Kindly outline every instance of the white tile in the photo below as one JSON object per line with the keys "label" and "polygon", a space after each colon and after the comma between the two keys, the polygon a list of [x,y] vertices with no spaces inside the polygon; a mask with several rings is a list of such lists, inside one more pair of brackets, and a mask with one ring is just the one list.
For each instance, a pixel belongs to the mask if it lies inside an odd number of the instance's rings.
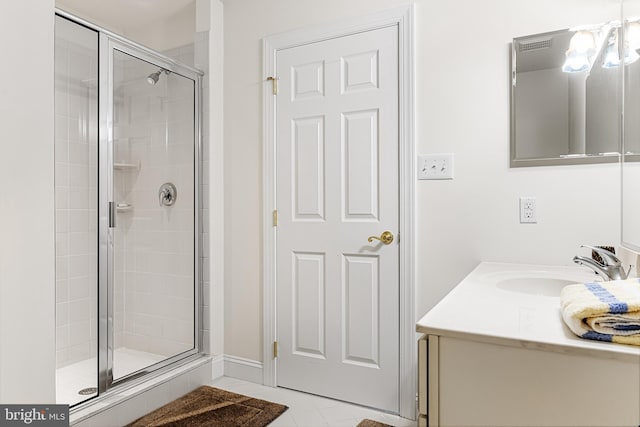
{"label": "white tile", "polygon": [[88,116],[87,97],[84,95],[69,94],[68,99],[68,116],[75,119],[82,119]]}
{"label": "white tile", "polygon": [[65,347],[64,349],[58,350],[56,352],[56,368],[58,368],[62,367],[67,364],[68,359],[67,350]]}
{"label": "white tile", "polygon": [[56,257],[56,279],[59,280],[64,280],[68,278],[68,257],[64,256],[59,256],[61,257]]}
{"label": "white tile", "polygon": [[89,319],[69,324],[69,341],[71,346],[82,345],[90,341],[90,332]]}
{"label": "white tile", "polygon": [[69,151],[69,158],[70,162],[75,163],[86,163],[88,159],[87,155],[82,156],[82,153],[76,149],[72,148],[72,146],[76,145],[83,140],[85,123],[82,119],[74,118],[67,118],[68,128],[68,138],[70,142]]}
{"label": "white tile", "polygon": [[[57,219],[59,215],[66,214],[68,208],[69,200],[69,188],[66,186],[55,186],[55,202],[56,212],[55,214]],[[58,229],[58,223],[56,223],[56,232],[64,232],[68,231],[68,224],[64,224],[64,229]]]}
{"label": "white tile", "polygon": [[[58,160],[58,155],[59,157],[58,151],[66,150],[66,145],[63,141],[62,143],[56,143],[55,146],[56,152],[55,175],[55,182],[56,190],[57,192],[59,187],[65,187],[69,185],[69,165],[63,161]],[[56,203],[56,208],[66,208],[66,206],[61,206]],[[60,156],[66,156],[66,151],[64,153],[60,153]]]}
{"label": "white tile", "polygon": [[69,278],[78,277],[87,277],[89,274],[89,270],[88,266],[89,258],[88,254],[83,254],[79,255],[73,255],[68,257],[69,262],[68,267],[68,274]]}
{"label": "white tile", "polygon": [[[74,209],[87,210],[90,208],[89,193],[88,188],[78,188],[72,186],[69,190],[69,209]],[[82,230],[75,229],[74,231],[83,231],[88,229],[88,215],[86,225]]]}
{"label": "white tile", "polygon": [[69,329],[67,325],[66,325],[56,327],[56,350],[60,350],[66,348],[69,344]]}
{"label": "white tile", "polygon": [[68,255],[68,245],[69,241],[67,233],[56,233],[56,256],[58,257],[62,257],[66,255]]}
{"label": "white tile", "polygon": [[[84,322],[90,319],[90,304],[91,302],[87,299],[82,299],[69,302],[69,322],[72,323]],[[88,339],[91,335],[87,335]]]}
{"label": "white tile", "polygon": [[90,301],[90,296],[89,287],[97,285],[95,283],[91,283],[88,276],[78,277],[68,279],[68,293],[70,301],[84,299],[90,302],[88,303],[93,305],[96,301]]}
{"label": "white tile", "polygon": [[83,343],[69,347],[68,352],[69,360],[71,361],[84,360],[91,357],[91,347],[96,345],[88,341]]}
{"label": "white tile", "polygon": [[56,326],[63,326],[69,324],[69,311],[68,302],[56,303]]}
{"label": "white tile", "polygon": [[68,280],[64,279],[62,280],[57,280],[56,283],[56,301],[57,303],[62,302],[67,302],[69,297],[69,289]]}
{"label": "white tile", "polygon": [[69,168],[69,185],[73,187],[89,188],[89,168],[88,164],[71,164]]}
{"label": "white tile", "polygon": [[68,141],[69,136],[68,123],[68,119],[66,115],[56,114],[54,126],[55,128],[54,132],[55,136],[55,141]]}
{"label": "white tile", "polygon": [[88,229],[89,220],[88,222],[88,211],[84,210],[72,210],[68,212],[69,220],[68,231],[76,231],[80,232],[85,231]]}
{"label": "white tile", "polygon": [[68,255],[78,255],[87,254],[89,250],[89,237],[88,232],[71,232],[67,234],[68,238]]}
{"label": "white tile", "polygon": [[[56,114],[64,115],[68,115],[68,94],[66,90],[67,88],[67,83],[62,81],[62,77],[56,76],[55,88],[54,99],[55,105],[54,110]],[[58,68],[58,62],[56,57],[56,68]]]}
{"label": "white tile", "polygon": [[295,421],[294,419],[289,412],[290,411],[287,411],[281,415],[268,426],[271,427],[298,427],[298,425]]}
{"label": "white tile", "polygon": [[354,427],[365,418],[376,420],[391,425],[405,427],[417,427],[417,422],[364,407],[282,388],[273,388],[228,377],[221,377],[211,382],[212,386],[233,392],[286,405],[290,408],[270,425],[278,427],[304,427],[327,426],[337,427],[342,426],[350,426]]}

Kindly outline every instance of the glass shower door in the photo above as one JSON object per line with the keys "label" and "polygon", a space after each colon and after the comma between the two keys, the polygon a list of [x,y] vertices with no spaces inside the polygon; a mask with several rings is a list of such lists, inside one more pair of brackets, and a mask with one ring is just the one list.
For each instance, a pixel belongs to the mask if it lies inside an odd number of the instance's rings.
{"label": "glass shower door", "polygon": [[109,333],[110,383],[163,366],[185,353],[196,351],[196,296],[197,226],[196,221],[197,191],[196,120],[195,80],[180,73],[173,64],[159,61],[149,54],[115,46],[111,50],[112,91],[109,146],[110,170],[106,191],[109,195],[109,274],[111,284],[108,297]]}
{"label": "glass shower door", "polygon": [[56,401],[61,404],[80,405],[129,380],[188,359],[201,351],[200,310],[200,231],[199,227],[201,72],[62,11],[55,11],[55,116],[56,325]]}
{"label": "glass shower door", "polygon": [[97,220],[98,194],[97,188],[98,106],[98,32],[77,24],[60,16],[55,17],[55,209],[56,233],[56,403],[73,405],[95,396],[97,392],[98,374],[97,352],[98,348],[97,325]]}

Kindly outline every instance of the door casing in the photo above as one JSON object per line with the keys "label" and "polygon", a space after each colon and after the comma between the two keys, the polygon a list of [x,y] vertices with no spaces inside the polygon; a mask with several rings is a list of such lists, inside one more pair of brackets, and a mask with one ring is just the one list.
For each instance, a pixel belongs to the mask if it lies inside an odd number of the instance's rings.
{"label": "door casing", "polygon": [[275,269],[276,229],[274,225],[273,213],[276,208],[275,116],[276,112],[276,101],[270,77],[275,77],[277,51],[279,50],[391,26],[398,26],[399,98],[399,149],[400,225],[399,229],[400,263],[400,327],[399,364],[400,416],[415,420],[417,380],[415,318],[415,270],[414,266],[415,250],[415,164],[414,127],[414,54],[413,25],[414,5],[409,5],[374,14],[320,26],[315,26],[263,38],[263,266],[263,384],[276,387],[276,364],[273,355],[273,344],[276,339],[276,273]]}

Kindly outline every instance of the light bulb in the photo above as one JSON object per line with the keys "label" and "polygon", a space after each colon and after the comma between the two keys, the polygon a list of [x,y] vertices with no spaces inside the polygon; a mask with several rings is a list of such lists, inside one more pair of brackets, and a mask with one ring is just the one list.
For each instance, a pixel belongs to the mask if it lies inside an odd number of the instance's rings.
{"label": "light bulb", "polygon": [[573,53],[583,54],[587,56],[591,56],[595,53],[596,45],[594,36],[591,31],[586,31],[582,30],[576,32],[571,38],[569,47],[569,51]]}
{"label": "light bulb", "polygon": [[602,66],[604,68],[614,68],[619,66],[620,60],[618,54],[617,43],[610,43],[607,48],[604,58]]}
{"label": "light bulb", "polygon": [[640,49],[640,22],[628,22],[626,29],[626,40],[627,44],[631,50],[636,50]]}
{"label": "light bulb", "polygon": [[566,55],[566,59],[562,67],[562,71],[568,73],[576,73],[586,71],[590,68],[590,63],[588,55],[584,53],[571,52],[569,50]]}
{"label": "light bulb", "polygon": [[624,65],[629,65],[635,62],[639,59],[640,59],[640,55],[636,52],[636,50],[629,48],[625,48]]}

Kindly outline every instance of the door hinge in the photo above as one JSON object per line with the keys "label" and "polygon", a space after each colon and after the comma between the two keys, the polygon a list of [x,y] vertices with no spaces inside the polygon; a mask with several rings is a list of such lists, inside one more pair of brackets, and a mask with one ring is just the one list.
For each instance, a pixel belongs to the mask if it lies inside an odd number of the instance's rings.
{"label": "door hinge", "polygon": [[278,357],[278,345],[277,341],[274,341],[273,346],[273,357],[274,359]]}
{"label": "door hinge", "polygon": [[276,77],[270,76],[265,80],[273,82],[272,83],[272,91],[273,95],[277,95],[278,93],[278,78]]}
{"label": "door hinge", "polygon": [[272,213],[272,223],[274,227],[277,227],[278,225],[278,211],[276,210],[275,209]]}

